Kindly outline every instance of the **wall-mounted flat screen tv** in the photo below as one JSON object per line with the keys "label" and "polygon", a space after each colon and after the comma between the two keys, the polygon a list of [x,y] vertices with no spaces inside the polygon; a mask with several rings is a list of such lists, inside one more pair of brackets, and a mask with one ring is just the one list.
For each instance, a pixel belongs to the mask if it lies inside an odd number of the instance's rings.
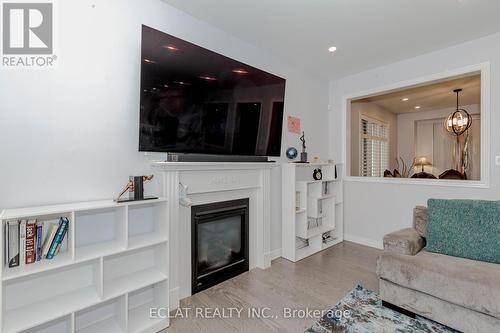
{"label": "wall-mounted flat screen tv", "polygon": [[142,26],[142,37],[139,151],[228,155],[279,156],[281,148],[285,89],[285,79],[245,64],[149,27]]}

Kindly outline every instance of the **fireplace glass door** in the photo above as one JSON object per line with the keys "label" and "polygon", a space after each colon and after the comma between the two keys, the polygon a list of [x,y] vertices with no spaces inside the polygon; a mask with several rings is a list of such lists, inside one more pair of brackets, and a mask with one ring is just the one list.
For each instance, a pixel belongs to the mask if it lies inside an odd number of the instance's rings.
{"label": "fireplace glass door", "polygon": [[192,206],[192,290],[193,294],[237,275],[248,270],[248,199],[242,199],[202,205]]}

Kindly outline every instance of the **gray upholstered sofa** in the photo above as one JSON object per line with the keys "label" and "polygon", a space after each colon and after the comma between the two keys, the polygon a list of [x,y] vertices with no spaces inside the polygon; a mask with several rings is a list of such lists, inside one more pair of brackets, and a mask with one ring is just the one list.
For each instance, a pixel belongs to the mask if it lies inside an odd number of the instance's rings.
{"label": "gray upholstered sofa", "polygon": [[496,264],[465,259],[425,251],[425,242],[427,218],[426,207],[415,207],[414,214],[413,228],[407,228],[384,236],[384,250],[377,263],[377,273],[379,277],[380,293],[382,299],[386,305],[392,305],[433,320],[463,332],[500,332],[500,265]]}

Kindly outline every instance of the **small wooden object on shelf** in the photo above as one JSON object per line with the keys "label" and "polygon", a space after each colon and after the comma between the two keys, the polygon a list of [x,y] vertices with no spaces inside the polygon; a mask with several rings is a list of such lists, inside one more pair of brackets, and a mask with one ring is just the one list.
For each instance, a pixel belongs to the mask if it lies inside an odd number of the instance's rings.
{"label": "small wooden object on shelf", "polygon": [[[130,176],[128,181],[124,189],[120,193],[115,200],[117,202],[125,202],[143,200],[149,200],[156,199],[159,197],[149,196],[144,196],[144,182],[153,180],[154,175],[144,176]],[[130,192],[128,198],[121,198],[126,192]]]}

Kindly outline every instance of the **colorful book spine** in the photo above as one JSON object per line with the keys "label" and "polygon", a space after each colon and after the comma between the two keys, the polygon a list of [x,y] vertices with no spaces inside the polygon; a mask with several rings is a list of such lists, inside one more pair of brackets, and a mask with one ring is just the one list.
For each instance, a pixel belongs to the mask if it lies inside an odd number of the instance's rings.
{"label": "colorful book spine", "polygon": [[49,223],[48,226],[44,242],[43,241],[42,252],[42,258],[46,258],[47,255],[51,246],[56,233],[59,226],[53,223]]}
{"label": "colorful book spine", "polygon": [[18,221],[8,221],[8,232],[7,230],[8,236],[8,267],[10,268],[19,266],[19,229],[19,225]]}
{"label": "colorful book spine", "polygon": [[37,229],[36,220],[30,220],[27,222],[26,229],[26,247],[25,264],[31,264],[35,262],[36,260],[36,233]]}
{"label": "colorful book spine", "polygon": [[27,221],[22,219],[19,223],[19,263],[21,266],[25,264],[26,258],[26,227]]}
{"label": "colorful book spine", "polygon": [[66,217],[62,217],[60,220],[59,226],[55,236],[48,253],[46,259],[51,259],[53,258],[57,248],[60,244],[64,238],[68,228],[69,222],[69,221]]}
{"label": "colorful book spine", "polygon": [[43,229],[43,224],[40,222],[37,223],[36,242],[36,261],[40,261],[42,258],[42,249]]}
{"label": "colorful book spine", "polygon": [[[67,239],[63,238],[63,239],[58,245],[55,252],[54,256],[57,256],[59,254],[60,250],[64,243]],[[68,230],[67,233],[69,230],[69,224],[68,226]]]}

